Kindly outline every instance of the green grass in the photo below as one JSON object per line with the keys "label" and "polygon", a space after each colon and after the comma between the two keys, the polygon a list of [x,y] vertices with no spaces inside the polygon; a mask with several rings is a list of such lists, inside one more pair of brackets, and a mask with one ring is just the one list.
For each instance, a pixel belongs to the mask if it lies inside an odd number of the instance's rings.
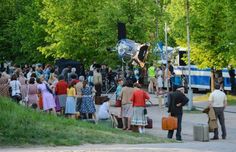
{"label": "green grass", "polygon": [[204,101],[208,101],[209,95],[211,94],[208,93],[204,95],[201,95],[193,97],[193,101],[201,102]]}
{"label": "green grass", "polygon": [[173,142],[170,140],[156,137],[149,135],[142,135],[135,133],[122,131],[118,129],[111,128],[106,124],[100,124],[96,125],[89,123],[67,118],[54,116],[52,115],[37,111],[18,105],[14,103],[10,100],[6,98],[0,98],[0,146],[14,146],[41,145],[46,145],[51,146],[64,145],[68,146],[73,145],[78,145],[90,143],[91,144],[111,144],[115,143],[124,144],[154,143]]}
{"label": "green grass", "polygon": [[[194,101],[200,102],[203,101],[208,101],[209,97],[210,94],[208,93],[209,94],[194,97],[193,100]],[[236,96],[228,95],[227,94],[227,99],[228,105],[236,105]]]}

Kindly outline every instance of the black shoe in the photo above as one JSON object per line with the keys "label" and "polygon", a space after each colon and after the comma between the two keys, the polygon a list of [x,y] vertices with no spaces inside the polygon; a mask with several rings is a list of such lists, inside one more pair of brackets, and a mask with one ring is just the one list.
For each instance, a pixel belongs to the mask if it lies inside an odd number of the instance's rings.
{"label": "black shoe", "polygon": [[218,137],[215,137],[211,138],[211,140],[219,140],[219,138]]}
{"label": "black shoe", "polygon": [[178,141],[182,141],[182,139],[180,138],[175,139]]}
{"label": "black shoe", "polygon": [[227,137],[222,137],[223,140],[227,139],[225,138]]}

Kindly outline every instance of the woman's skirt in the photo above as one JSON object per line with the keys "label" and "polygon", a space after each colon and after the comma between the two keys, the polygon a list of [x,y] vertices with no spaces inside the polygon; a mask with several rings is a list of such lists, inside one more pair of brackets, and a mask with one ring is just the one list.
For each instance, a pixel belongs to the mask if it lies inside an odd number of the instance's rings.
{"label": "woman's skirt", "polygon": [[28,105],[31,106],[33,104],[37,104],[38,106],[39,98],[37,94],[29,94],[28,97]]}
{"label": "woman's skirt", "polygon": [[147,119],[144,114],[144,107],[133,107],[133,113],[131,123],[133,125],[142,126],[146,126],[147,124]]}
{"label": "woman's skirt", "polygon": [[61,110],[61,108],[58,96],[56,95],[55,94],[54,98],[56,106],[55,108],[56,112],[60,112]]}
{"label": "woman's skirt", "polygon": [[82,100],[81,106],[79,112],[84,113],[95,113],[96,111],[95,105],[93,100],[92,96],[84,96],[83,95]]}
{"label": "woman's skirt", "polygon": [[8,96],[10,96],[9,92],[9,88],[7,84],[0,84],[0,96],[10,97]]}
{"label": "woman's skirt", "polygon": [[76,112],[76,104],[75,97],[69,96],[67,96],[66,105],[65,110],[65,114],[75,114]]}
{"label": "woman's skirt", "polygon": [[67,95],[58,95],[58,98],[61,108],[65,108],[66,105]]}
{"label": "woman's skirt", "polygon": [[28,92],[28,86],[26,85],[21,85],[21,91],[20,89],[23,101],[26,101],[26,97]]}
{"label": "woman's skirt", "polygon": [[121,107],[121,116],[124,117],[131,118],[132,117],[133,109],[132,104],[123,104]]}

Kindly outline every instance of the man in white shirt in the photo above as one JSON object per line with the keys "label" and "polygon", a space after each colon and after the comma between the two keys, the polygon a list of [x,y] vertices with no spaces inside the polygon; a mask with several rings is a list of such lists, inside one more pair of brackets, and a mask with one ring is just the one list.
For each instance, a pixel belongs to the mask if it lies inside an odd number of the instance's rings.
{"label": "man in white shirt", "polygon": [[[218,84],[215,85],[215,90],[211,93],[209,99],[209,104],[211,108],[212,106],[215,112],[216,118],[219,119],[220,125],[221,125],[222,135],[222,139],[226,139],[226,130],[225,125],[224,110],[227,105],[227,99],[226,94],[222,91],[220,89],[220,85]],[[219,138],[218,133],[218,129],[217,127],[214,131],[214,138],[213,136],[212,140],[218,140]]]}

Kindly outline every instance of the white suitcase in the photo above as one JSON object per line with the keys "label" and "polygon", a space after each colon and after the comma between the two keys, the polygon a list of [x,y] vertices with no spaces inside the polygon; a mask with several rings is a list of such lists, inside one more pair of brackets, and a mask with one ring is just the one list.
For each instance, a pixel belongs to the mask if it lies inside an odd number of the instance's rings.
{"label": "white suitcase", "polygon": [[208,125],[204,124],[197,124],[193,126],[193,129],[194,141],[201,141],[205,142],[209,141],[209,129]]}

